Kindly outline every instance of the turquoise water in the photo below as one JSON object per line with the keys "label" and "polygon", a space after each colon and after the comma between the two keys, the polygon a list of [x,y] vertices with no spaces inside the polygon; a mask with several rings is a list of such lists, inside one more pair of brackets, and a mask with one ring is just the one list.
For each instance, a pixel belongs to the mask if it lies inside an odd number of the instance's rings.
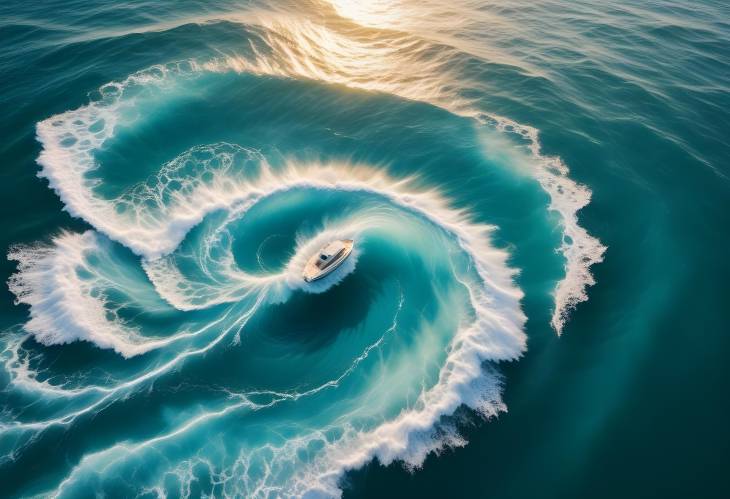
{"label": "turquoise water", "polygon": [[[7,2],[0,7],[4,247],[0,384],[0,481],[6,496],[111,497],[727,497],[729,449],[727,339],[730,116],[730,8],[722,2],[448,2],[384,0],[373,2],[94,2]],[[354,254],[326,280],[305,284],[300,273],[307,259],[330,239],[355,239]]]}

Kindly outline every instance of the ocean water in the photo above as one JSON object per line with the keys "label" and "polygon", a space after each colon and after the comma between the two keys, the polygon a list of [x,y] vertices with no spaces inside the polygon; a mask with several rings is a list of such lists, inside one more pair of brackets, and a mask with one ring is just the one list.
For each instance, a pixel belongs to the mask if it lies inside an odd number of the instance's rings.
{"label": "ocean water", "polygon": [[[723,1],[411,1],[71,1],[7,2],[0,6],[0,73],[3,246],[0,353],[0,482],[5,497],[726,497],[730,494],[728,230],[730,226],[730,7]],[[354,254],[329,277],[308,285],[300,275],[305,262],[326,241],[353,238]]]}

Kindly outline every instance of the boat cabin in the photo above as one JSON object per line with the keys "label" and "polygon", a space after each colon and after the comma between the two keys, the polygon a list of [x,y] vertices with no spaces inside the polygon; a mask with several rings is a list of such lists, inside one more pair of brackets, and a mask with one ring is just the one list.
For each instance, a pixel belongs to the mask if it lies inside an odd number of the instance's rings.
{"label": "boat cabin", "polygon": [[327,245],[321,252],[317,260],[316,265],[319,269],[324,269],[339,258],[345,250],[346,248],[342,241],[334,241]]}

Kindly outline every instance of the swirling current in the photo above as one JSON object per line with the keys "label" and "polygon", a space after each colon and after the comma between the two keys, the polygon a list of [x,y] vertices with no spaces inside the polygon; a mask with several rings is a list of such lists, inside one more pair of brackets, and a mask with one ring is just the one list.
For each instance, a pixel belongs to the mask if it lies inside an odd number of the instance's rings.
{"label": "swirling current", "polygon": [[[556,154],[543,153],[539,130],[505,114],[493,99],[502,92],[492,74],[508,73],[534,81],[548,78],[537,62],[518,56],[483,34],[486,25],[505,31],[505,16],[468,1],[449,5],[432,2],[337,2],[224,4],[219,7],[184,6],[174,14],[152,14],[154,22],[111,23],[99,30],[68,28],[63,47],[95,54],[125,43],[138,55],[134,71],[118,69],[93,76],[85,90],[67,89],[67,99],[35,124],[38,174],[76,222],[51,230],[43,240],[13,242],[7,254],[15,269],[7,282],[17,304],[28,308],[28,320],[3,335],[1,360],[5,386],[0,424],[0,453],[5,464],[39,459],[50,464],[34,483],[17,483],[11,494],[142,497],[340,497],[345,473],[375,461],[418,469],[429,455],[468,444],[458,423],[464,411],[488,420],[506,410],[502,366],[523,356],[527,343],[520,271],[533,271],[530,292],[545,298],[542,307],[554,334],[561,335],[575,308],[588,299],[594,265],[603,261],[606,246],[582,225],[578,212],[592,200],[590,187],[573,179],[567,164]],[[306,284],[301,269],[318,248],[334,239],[354,239],[354,253],[324,280]],[[40,450],[64,441],[73,449],[62,459],[36,457]]]}

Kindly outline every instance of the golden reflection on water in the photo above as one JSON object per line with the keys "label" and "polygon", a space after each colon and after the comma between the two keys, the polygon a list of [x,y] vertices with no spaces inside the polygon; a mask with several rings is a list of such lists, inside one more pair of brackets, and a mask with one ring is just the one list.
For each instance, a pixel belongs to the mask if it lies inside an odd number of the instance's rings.
{"label": "golden reflection on water", "polygon": [[328,0],[339,16],[349,19],[362,26],[383,29],[394,29],[400,27],[403,21],[414,15],[413,8],[408,9],[401,0],[375,0],[369,1],[347,0]]}
{"label": "golden reflection on water", "polygon": [[465,53],[473,55],[485,61],[519,67],[528,73],[541,74],[540,70],[534,67],[522,58],[516,58],[506,50],[489,43],[490,33],[494,34],[495,39],[502,39],[520,32],[520,27],[507,20],[501,13],[506,3],[501,0],[484,1],[469,0],[324,0],[339,17],[350,21],[361,27],[379,30],[389,30],[415,35],[422,39],[455,48]]}

